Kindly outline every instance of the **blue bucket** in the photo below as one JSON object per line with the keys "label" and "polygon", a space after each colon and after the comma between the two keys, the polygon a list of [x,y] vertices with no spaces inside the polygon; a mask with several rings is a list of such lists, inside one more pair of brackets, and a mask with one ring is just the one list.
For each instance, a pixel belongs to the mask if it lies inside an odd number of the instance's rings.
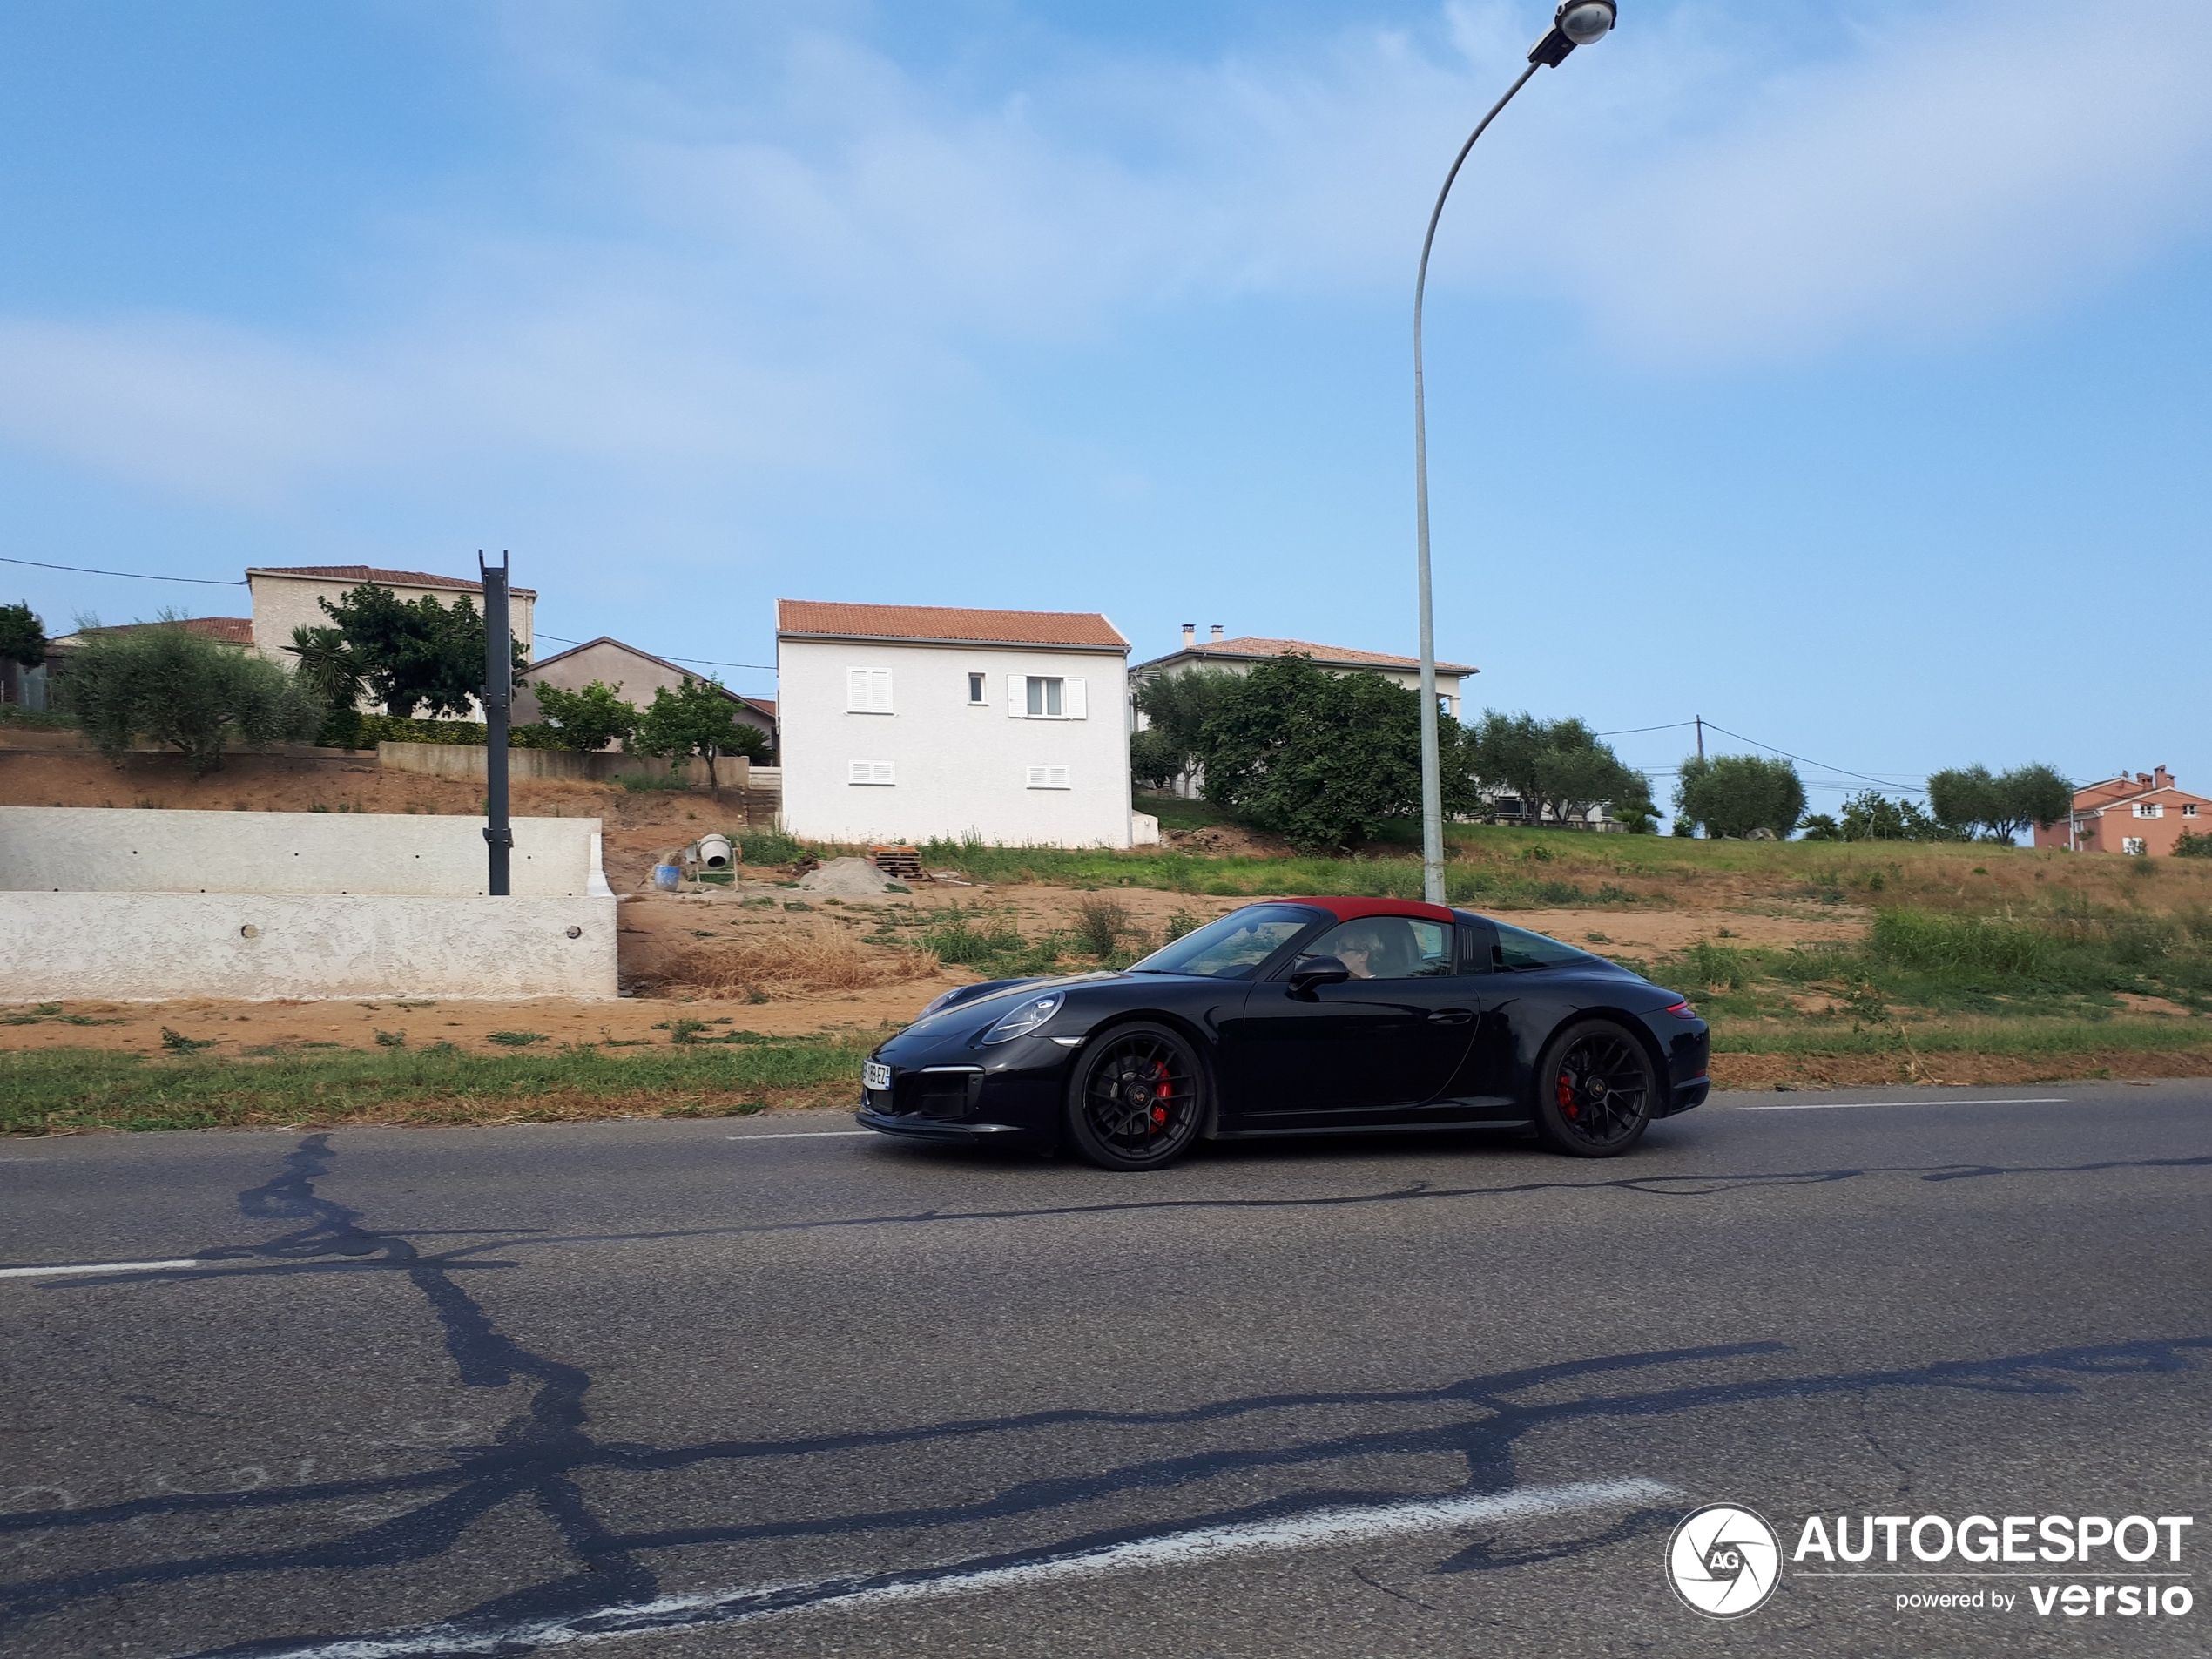
{"label": "blue bucket", "polygon": [[652,871],[652,882],[655,888],[663,891],[675,891],[678,889],[683,873],[680,867],[673,864],[656,864]]}

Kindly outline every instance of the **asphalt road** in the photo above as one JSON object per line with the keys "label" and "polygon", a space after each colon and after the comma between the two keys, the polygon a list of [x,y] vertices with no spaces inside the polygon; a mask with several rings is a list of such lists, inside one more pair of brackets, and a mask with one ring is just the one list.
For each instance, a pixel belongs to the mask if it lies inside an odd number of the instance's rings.
{"label": "asphalt road", "polygon": [[[0,1441],[0,1651],[30,1656],[524,1654],[597,1635],[609,1655],[1099,1656],[2190,1653],[2212,1648],[2201,1564],[2212,1555],[2212,1089],[2170,1084],[1718,1096],[1611,1163],[1576,1163],[1508,1140],[1372,1140],[1215,1149],[1161,1175],[1109,1176],[1068,1161],[906,1148],[819,1117],[455,1130],[172,1135],[0,1142],[0,1259],[15,1267],[164,1263],[114,1271],[0,1276],[6,1440]],[[1789,1556],[1809,1515],[2195,1517],[2154,1588],[2186,1614],[2038,1613],[2032,1590],[2136,1583],[2037,1563],[2006,1579],[1817,1578]],[[1669,1535],[1686,1514],[1718,1501],[1749,1506],[1783,1535],[1780,1581],[1764,1605],[1727,1623],[1693,1614],[1668,1583]],[[1981,1595],[1982,1607],[1898,1609],[1918,1593]],[[1932,1571],[1877,1554],[1855,1570]]]}

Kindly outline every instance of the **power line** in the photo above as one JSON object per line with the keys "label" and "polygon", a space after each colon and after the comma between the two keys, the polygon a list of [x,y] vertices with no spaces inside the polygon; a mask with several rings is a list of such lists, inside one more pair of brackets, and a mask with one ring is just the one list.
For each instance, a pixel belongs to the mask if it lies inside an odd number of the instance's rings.
{"label": "power line", "polygon": [[1903,788],[1913,786],[1858,772],[1853,770],[1812,760],[1717,726],[1714,722],[1704,722],[1706,725],[1723,734],[1801,763],[1887,788]]}
{"label": "power line", "polygon": [[1631,735],[1653,732],[1690,728],[1696,721],[1672,723],[1666,725],[1627,729],[1595,733],[1597,737],[1605,738],[1618,735]]}
{"label": "power line", "polygon": [[68,566],[0,556],[0,563],[81,574],[91,574],[113,577],[206,585],[249,585],[244,579],[227,581],[125,572]]}

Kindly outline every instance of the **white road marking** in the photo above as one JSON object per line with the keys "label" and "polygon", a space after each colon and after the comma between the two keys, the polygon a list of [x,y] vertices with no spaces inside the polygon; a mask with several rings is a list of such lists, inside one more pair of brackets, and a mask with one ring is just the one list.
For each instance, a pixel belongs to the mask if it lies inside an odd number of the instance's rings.
{"label": "white road marking", "polygon": [[1791,1111],[1855,1109],[1917,1105],[2068,1103],[2072,1097],[2025,1097],[2021,1098],[1956,1099],[1937,1098],[1902,1101],[1809,1103],[1738,1107],[1739,1111]]}
{"label": "white road marking", "polygon": [[410,1659],[411,1656],[483,1654],[584,1643],[674,1629],[746,1622],[822,1608],[853,1609],[1210,1562],[1237,1556],[1355,1542],[1485,1523],[1640,1504],[1681,1496],[1676,1490],[1652,1480],[1629,1478],[1311,1512],[1271,1521],[1169,1534],[1001,1567],[966,1568],[952,1564],[901,1574],[756,1586],[676,1595],[495,1629],[443,1624],[267,1651],[269,1659]]}
{"label": "white road marking", "polygon": [[795,1138],[824,1138],[870,1136],[873,1131],[864,1130],[840,1131],[773,1132],[726,1136],[727,1139],[733,1141]]}
{"label": "white road marking", "polygon": [[166,1270],[191,1269],[203,1264],[195,1259],[163,1260],[0,1268],[0,1278],[17,1278]]}

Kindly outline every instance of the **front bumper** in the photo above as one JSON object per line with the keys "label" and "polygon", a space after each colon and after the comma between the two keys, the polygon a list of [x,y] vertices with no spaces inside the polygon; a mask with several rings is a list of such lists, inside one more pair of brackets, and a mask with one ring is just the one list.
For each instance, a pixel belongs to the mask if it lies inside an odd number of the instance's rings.
{"label": "front bumper", "polygon": [[855,1121],[860,1127],[895,1136],[943,1144],[977,1144],[1033,1139],[1033,1131],[1022,1125],[985,1122],[951,1122],[919,1116],[881,1111],[864,1103],[855,1111]]}
{"label": "front bumper", "polygon": [[854,1116],[860,1126],[883,1133],[947,1144],[1019,1142],[1043,1147],[1057,1143],[1070,1049],[1052,1042],[1017,1040],[1000,1053],[980,1054],[969,1047],[934,1046],[901,1054],[895,1038],[872,1057],[893,1069],[890,1089],[864,1089]]}

